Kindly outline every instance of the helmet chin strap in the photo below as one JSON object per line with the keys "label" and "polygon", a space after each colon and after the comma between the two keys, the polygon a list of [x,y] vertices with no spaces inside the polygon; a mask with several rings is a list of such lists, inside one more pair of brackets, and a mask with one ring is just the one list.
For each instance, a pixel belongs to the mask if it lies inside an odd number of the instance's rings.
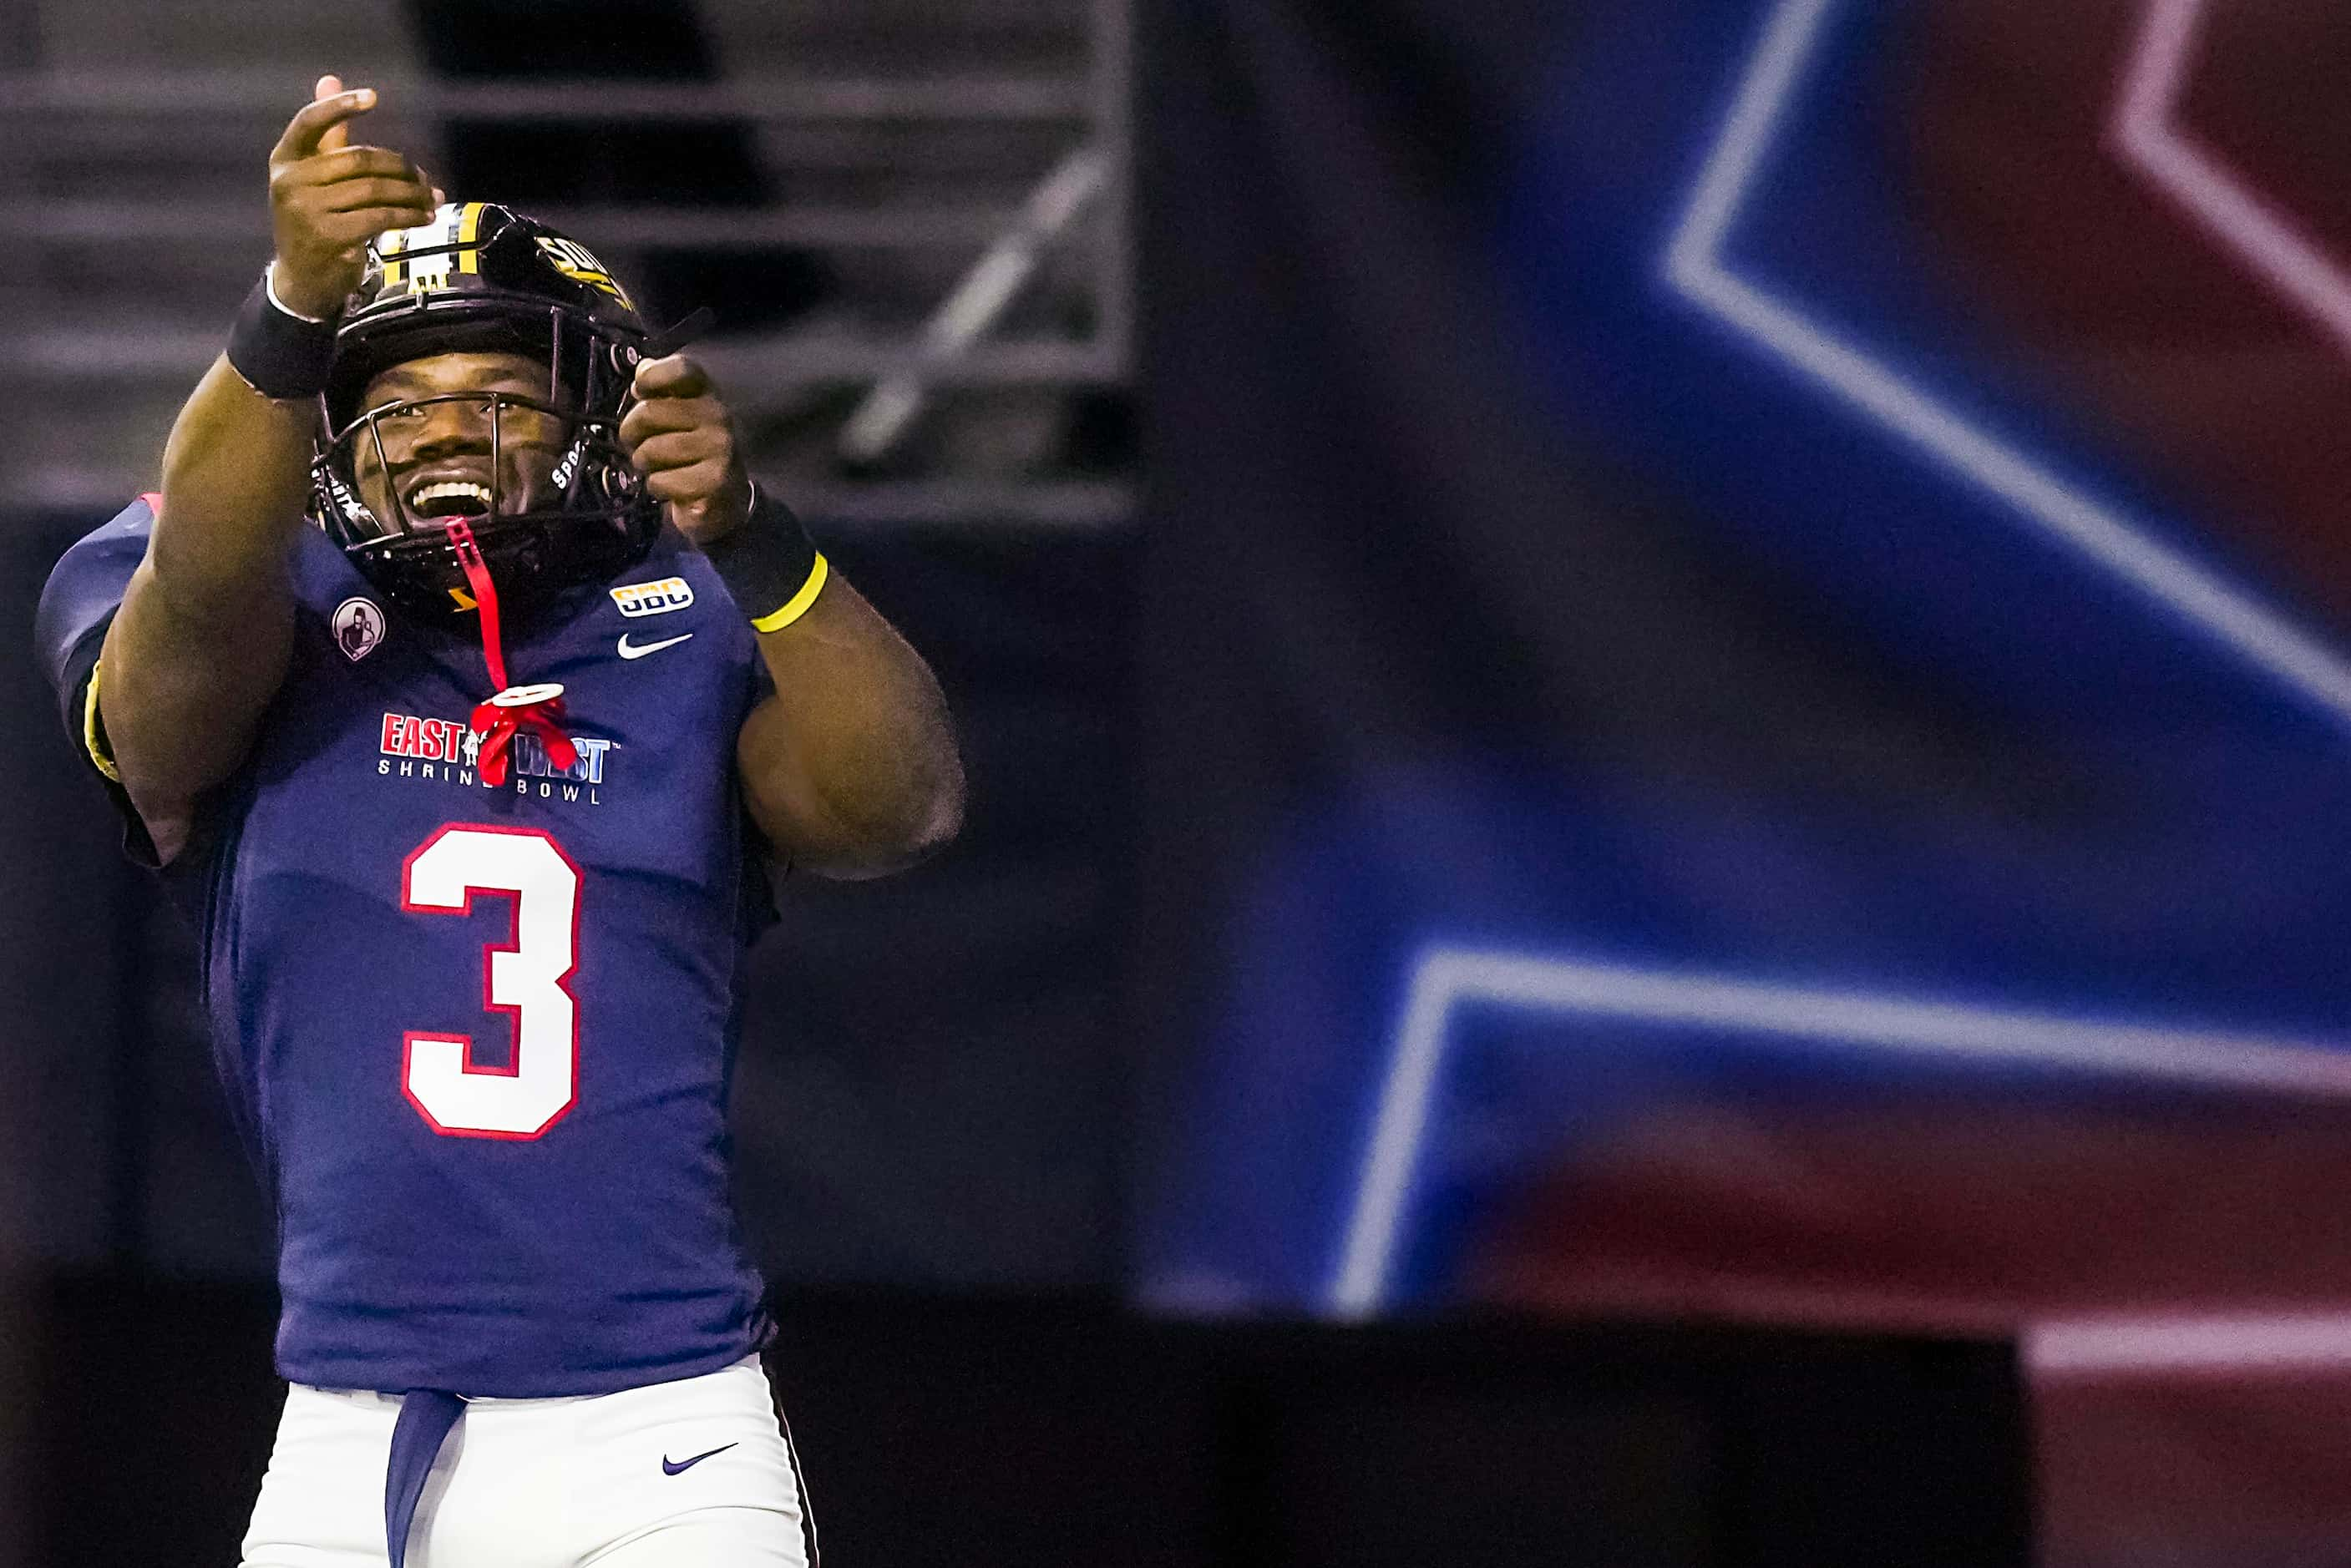
{"label": "helmet chin strap", "polygon": [[485,784],[498,788],[507,781],[512,741],[524,729],[538,738],[553,765],[568,769],[577,763],[577,749],[557,722],[564,711],[560,685],[510,686],[503,653],[496,587],[468,524],[460,518],[445,524],[445,531],[476,600],[486,666],[498,693],[475,708],[468,727],[481,740],[477,765]]}

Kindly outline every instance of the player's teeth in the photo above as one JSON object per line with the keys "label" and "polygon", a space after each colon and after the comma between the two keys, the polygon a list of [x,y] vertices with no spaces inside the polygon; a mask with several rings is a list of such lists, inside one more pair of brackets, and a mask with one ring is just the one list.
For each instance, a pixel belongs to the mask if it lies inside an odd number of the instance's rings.
{"label": "player's teeth", "polygon": [[411,506],[421,506],[434,500],[455,497],[468,498],[487,506],[490,497],[486,487],[469,482],[439,482],[421,487],[411,494],[410,503]]}

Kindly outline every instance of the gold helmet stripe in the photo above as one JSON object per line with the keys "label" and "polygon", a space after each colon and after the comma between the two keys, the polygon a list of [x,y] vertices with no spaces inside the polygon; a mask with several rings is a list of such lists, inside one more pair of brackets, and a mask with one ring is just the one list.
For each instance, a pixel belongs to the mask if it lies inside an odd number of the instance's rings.
{"label": "gold helmet stripe", "polygon": [[458,254],[458,271],[466,274],[478,274],[478,252],[475,246],[480,215],[486,202],[477,201],[465,203],[461,211],[457,239],[460,249]]}

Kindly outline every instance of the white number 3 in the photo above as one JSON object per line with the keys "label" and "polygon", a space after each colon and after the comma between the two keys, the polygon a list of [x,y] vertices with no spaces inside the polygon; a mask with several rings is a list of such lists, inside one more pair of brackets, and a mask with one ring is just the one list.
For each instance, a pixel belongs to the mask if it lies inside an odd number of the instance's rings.
{"label": "white number 3", "polygon": [[484,1006],[513,1014],[513,1051],[508,1067],[478,1065],[471,1036],[410,1032],[404,1035],[403,1090],[433,1129],[445,1136],[530,1139],[542,1136],[571,1109],[576,1091],[578,1034],[575,1000],[564,985],[576,964],[580,872],[550,836],[530,829],[454,825],[443,828],[406,859],[402,874],[402,909],[414,913],[470,913],[475,892],[506,893],[514,898],[514,944],[485,949]]}

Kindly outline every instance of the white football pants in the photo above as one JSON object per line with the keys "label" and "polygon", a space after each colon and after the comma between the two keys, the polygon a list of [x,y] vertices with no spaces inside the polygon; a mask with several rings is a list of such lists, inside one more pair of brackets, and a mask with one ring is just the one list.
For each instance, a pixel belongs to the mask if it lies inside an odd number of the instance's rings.
{"label": "white football pants", "polygon": [[[717,1373],[592,1397],[472,1400],[441,1450],[417,1507],[405,1556],[410,1568],[814,1568],[797,1463],[757,1356]],[[245,1568],[385,1568],[385,1464],[401,1401],[397,1396],[290,1386],[275,1447],[243,1549]]]}

